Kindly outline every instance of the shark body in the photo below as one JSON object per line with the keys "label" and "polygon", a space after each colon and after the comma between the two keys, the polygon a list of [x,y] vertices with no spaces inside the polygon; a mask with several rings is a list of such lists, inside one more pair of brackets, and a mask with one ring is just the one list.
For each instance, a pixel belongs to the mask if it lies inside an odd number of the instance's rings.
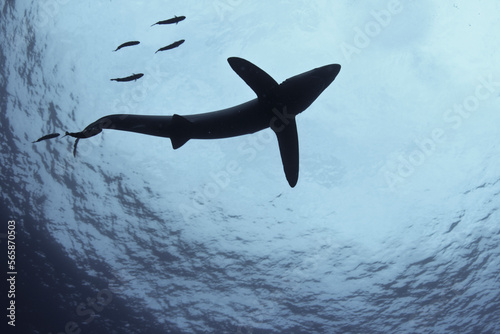
{"label": "shark body", "polygon": [[157,116],[145,115],[117,114],[105,116],[92,123],[80,132],[66,134],[76,138],[74,154],[79,139],[91,137],[99,133],[104,129],[110,129],[140,133],[150,135],[170,138],[173,148],[178,149],[191,139],[218,139],[250,134],[270,127],[276,133],[286,179],[292,188],[296,185],[299,173],[299,149],[297,129],[295,116],[309,107],[337,76],[341,68],[339,64],[331,64],[314,69],[292,77],[279,84],[270,76],[255,65],[244,59],[231,56],[228,61],[233,70],[256,92],[257,98],[233,107],[212,112],[188,115]]}

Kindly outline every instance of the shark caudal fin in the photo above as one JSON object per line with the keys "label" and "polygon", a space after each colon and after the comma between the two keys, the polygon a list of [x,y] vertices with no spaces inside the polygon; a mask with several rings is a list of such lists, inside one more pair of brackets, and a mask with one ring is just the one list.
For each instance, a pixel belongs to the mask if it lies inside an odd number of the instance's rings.
{"label": "shark caudal fin", "polygon": [[191,129],[192,123],[188,120],[180,115],[174,114],[172,117],[172,133],[170,137],[173,149],[179,148],[185,144],[191,137]]}

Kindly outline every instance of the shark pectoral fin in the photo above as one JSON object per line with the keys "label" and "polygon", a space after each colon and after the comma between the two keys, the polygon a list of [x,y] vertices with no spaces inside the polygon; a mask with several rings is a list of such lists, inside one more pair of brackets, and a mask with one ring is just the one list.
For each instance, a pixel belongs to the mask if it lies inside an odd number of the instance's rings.
{"label": "shark pectoral fin", "polygon": [[265,98],[269,94],[271,90],[278,86],[278,84],[271,76],[261,69],[255,65],[244,59],[236,57],[229,57],[228,61],[231,67],[252,89],[256,93],[259,98]]}
{"label": "shark pectoral fin", "polygon": [[191,131],[190,130],[192,125],[190,121],[180,115],[174,114],[172,117],[172,131],[170,137],[173,149],[179,148],[185,144],[191,137],[190,135]]}
{"label": "shark pectoral fin", "polygon": [[290,186],[293,188],[296,184],[298,180],[299,170],[299,149],[297,129],[295,118],[287,119],[287,124],[273,130],[275,131],[278,141],[281,157],[286,178]]}

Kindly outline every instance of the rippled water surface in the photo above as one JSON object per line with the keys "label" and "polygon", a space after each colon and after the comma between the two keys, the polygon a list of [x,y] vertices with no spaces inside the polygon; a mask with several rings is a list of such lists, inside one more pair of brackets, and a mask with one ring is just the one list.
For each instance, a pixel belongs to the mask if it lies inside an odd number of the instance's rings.
{"label": "rippled water surface", "polygon": [[[265,3],[239,0],[193,1],[4,1],[1,5],[0,99],[2,252],[6,251],[7,220],[16,220],[16,327],[8,326],[12,333],[54,333],[76,331],[94,333],[500,333],[500,157],[500,43],[498,39],[500,2],[494,1],[372,1],[368,3],[347,1],[276,1]],[[174,152],[168,139],[112,130],[80,142],[77,157],[72,156],[73,140],[67,137],[31,144],[43,134],[81,131],[88,124],[110,113],[186,115],[222,109],[253,99],[256,94],[229,68],[227,57],[243,57],[260,67],[278,81],[332,62],[343,65],[339,76],[308,109],[297,117],[300,146],[300,178],[293,190],[286,182],[275,137],[271,130],[224,140],[192,140]],[[175,25],[150,27],[154,22],[182,15],[187,19]],[[144,77],[134,82],[113,82],[108,79],[127,76],[144,72]],[[186,42],[177,48],[154,54],[157,49],[184,38]],[[136,40],[142,44],[113,52],[122,43]]]}

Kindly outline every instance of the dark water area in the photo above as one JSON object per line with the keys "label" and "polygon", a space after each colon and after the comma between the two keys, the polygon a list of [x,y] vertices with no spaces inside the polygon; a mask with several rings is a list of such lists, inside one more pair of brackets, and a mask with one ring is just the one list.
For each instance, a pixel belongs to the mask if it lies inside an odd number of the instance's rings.
{"label": "dark water area", "polygon": [[[16,219],[16,267],[18,268],[16,278],[16,321],[15,332],[11,327],[5,326],[8,332],[23,333],[53,333],[68,332],[95,333],[163,333],[168,332],[157,323],[153,317],[146,314],[139,309],[133,307],[133,302],[124,300],[112,292],[109,282],[117,282],[116,277],[101,278],[89,275],[75,265],[74,261],[61,251],[61,245],[56,242],[38,220],[28,216],[22,216]],[[90,263],[89,265],[102,272],[110,272],[105,263]],[[2,217],[10,217],[9,210],[2,209]],[[6,208],[5,202],[1,208]]]}

